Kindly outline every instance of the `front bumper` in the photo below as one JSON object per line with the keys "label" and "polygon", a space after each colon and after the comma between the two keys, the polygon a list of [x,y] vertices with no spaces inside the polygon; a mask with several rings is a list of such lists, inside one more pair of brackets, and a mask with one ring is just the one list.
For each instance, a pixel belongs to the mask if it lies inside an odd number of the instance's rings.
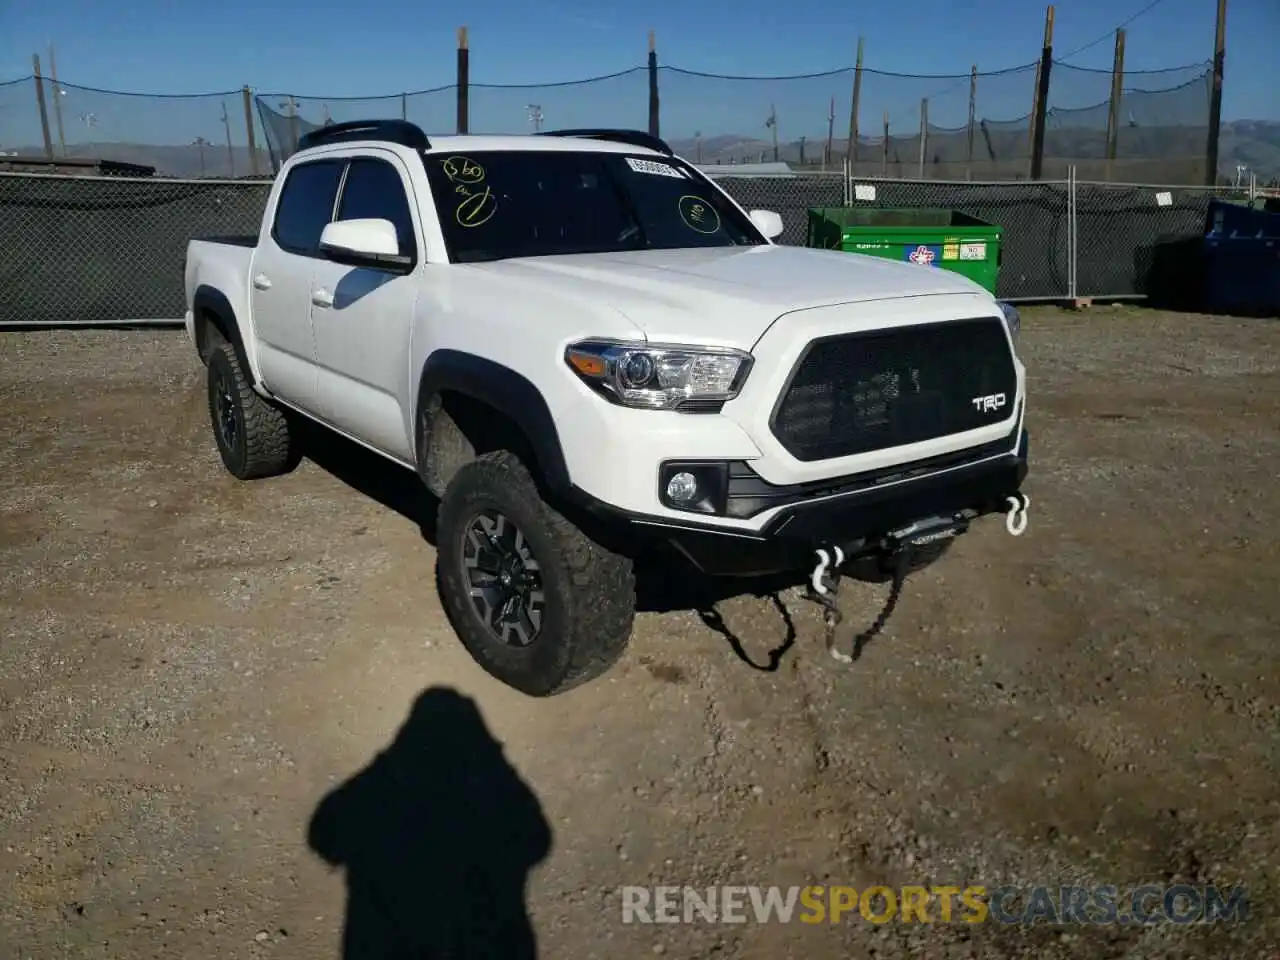
{"label": "front bumper", "polygon": [[600,518],[623,522],[637,533],[669,541],[707,573],[746,575],[771,573],[812,567],[815,548],[838,545],[847,558],[882,550],[885,539],[915,524],[939,528],[964,526],[977,517],[1006,511],[1008,499],[1019,493],[1028,471],[1028,433],[1021,429],[1017,446],[1011,453],[1006,442],[998,444],[1005,452],[968,451],[962,462],[910,464],[893,473],[840,478],[820,485],[771,486],[753,475],[730,469],[729,499],[743,515],[779,507],[760,531],[748,531],[698,522],[696,516],[679,521],[625,513],[595,501],[584,504]]}

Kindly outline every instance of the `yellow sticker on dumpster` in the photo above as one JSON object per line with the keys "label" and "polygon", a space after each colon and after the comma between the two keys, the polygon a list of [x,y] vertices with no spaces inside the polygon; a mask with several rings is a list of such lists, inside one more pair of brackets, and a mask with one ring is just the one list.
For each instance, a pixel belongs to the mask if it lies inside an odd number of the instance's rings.
{"label": "yellow sticker on dumpster", "polygon": [[943,261],[953,261],[959,259],[959,245],[954,243],[944,244],[943,251]]}
{"label": "yellow sticker on dumpster", "polygon": [[987,255],[985,242],[970,242],[960,244],[959,251],[959,259],[963,261],[972,261],[985,260]]}

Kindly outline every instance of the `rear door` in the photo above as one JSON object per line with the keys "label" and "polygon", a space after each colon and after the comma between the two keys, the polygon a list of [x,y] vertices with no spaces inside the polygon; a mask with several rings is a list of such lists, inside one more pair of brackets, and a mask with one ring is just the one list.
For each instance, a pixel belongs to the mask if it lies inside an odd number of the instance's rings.
{"label": "rear door", "polygon": [[390,221],[396,228],[400,253],[414,258],[414,268],[407,274],[320,260],[312,276],[311,313],[316,346],[322,416],[333,425],[377,449],[408,462],[413,457],[408,416],[400,401],[409,396],[409,339],[420,282],[424,246],[407,171],[395,153],[373,151],[350,159],[334,220],[377,218]]}
{"label": "rear door", "polygon": [[273,393],[313,415],[320,416],[317,362],[311,319],[311,295],[313,274],[319,261],[319,238],[331,218],[346,159],[320,159],[297,164],[287,172],[270,229],[261,239],[254,255],[250,281],[253,321],[262,378]]}

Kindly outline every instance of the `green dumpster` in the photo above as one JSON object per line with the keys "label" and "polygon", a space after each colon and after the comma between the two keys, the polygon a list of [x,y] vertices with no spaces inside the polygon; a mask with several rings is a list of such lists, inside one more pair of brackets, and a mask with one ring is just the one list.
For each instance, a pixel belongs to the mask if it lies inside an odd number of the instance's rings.
{"label": "green dumpster", "polygon": [[916,263],[957,272],[978,283],[994,295],[1001,261],[1002,227],[958,211],[934,208],[870,208],[835,207],[808,209],[807,246],[862,254]]}

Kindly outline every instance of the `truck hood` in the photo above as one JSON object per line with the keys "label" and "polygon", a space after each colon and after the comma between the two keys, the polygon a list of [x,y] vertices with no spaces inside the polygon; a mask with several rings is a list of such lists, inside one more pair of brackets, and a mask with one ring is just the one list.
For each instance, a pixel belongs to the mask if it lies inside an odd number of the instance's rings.
{"label": "truck hood", "polygon": [[778,245],[770,246],[638,251],[508,259],[475,266],[478,270],[534,287],[544,284],[576,286],[575,293],[588,296],[623,314],[653,342],[730,345],[749,350],[777,318],[786,313],[809,308],[910,297],[990,295],[967,278],[935,268],[855,254]]}

